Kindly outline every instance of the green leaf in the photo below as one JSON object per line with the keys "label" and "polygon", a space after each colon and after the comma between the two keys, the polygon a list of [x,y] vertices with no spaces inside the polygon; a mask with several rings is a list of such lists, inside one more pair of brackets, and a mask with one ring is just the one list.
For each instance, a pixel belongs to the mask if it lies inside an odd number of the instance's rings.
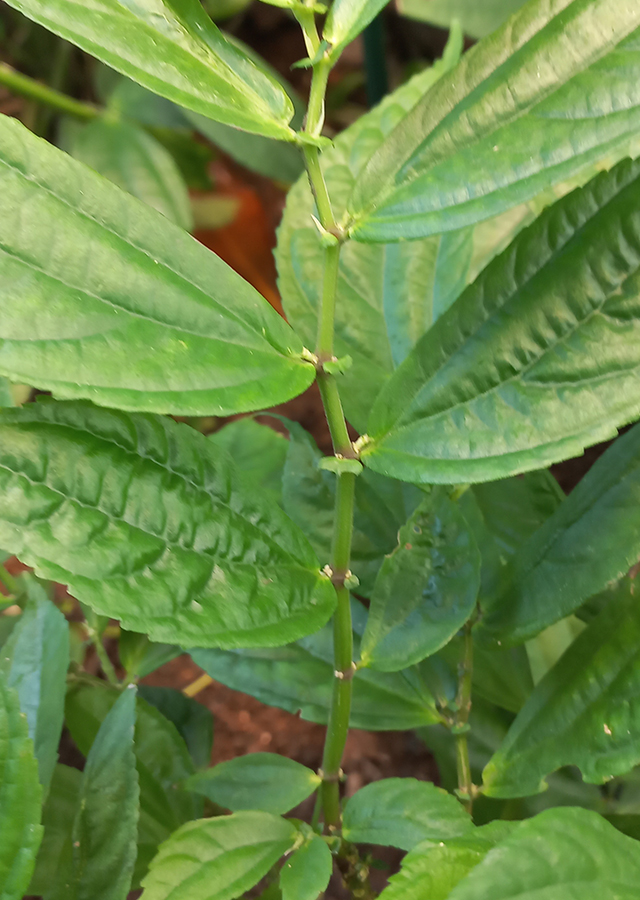
{"label": "green leaf", "polygon": [[462,806],[452,795],[428,782],[419,781],[413,778],[390,778],[374,782],[361,789],[347,803],[344,813],[343,835],[347,841],[397,847],[408,851],[424,840],[430,839],[438,841],[464,834],[474,828],[471,819]]}
{"label": "green leaf", "polygon": [[363,241],[384,241],[422,237],[468,226],[530,199],[546,187],[565,180],[630,139],[640,129],[640,107],[635,89],[640,41],[640,9],[634,0],[537,0],[526,5],[495,32],[466,54],[457,68],[441,79],[420,101],[373,154],[355,188],[349,204],[351,236]]}
{"label": "green leaf", "polygon": [[41,789],[38,779],[38,765],[33,753],[33,745],[28,735],[27,721],[20,709],[19,699],[16,692],[7,685],[4,674],[0,670],[0,832],[2,836],[0,843],[0,900],[20,900],[27,891],[34,867],[37,852],[42,839],[41,812]]}
{"label": "green leaf", "polygon": [[146,635],[127,631],[121,628],[118,646],[120,660],[129,677],[143,678],[181,654],[181,648],[175,645],[150,642]]}
{"label": "green leaf", "polygon": [[422,502],[399,532],[397,548],[384,561],[378,575],[372,596],[368,620],[362,643],[362,664],[385,671],[396,671],[419,662],[445,645],[467,621],[475,607],[480,581],[480,557],[475,541],[459,508],[444,489],[434,489]]}
{"label": "green leaf", "polygon": [[640,426],[636,426],[610,447],[550,518],[532,535],[513,560],[510,580],[501,596],[483,619],[479,634],[496,640],[517,642],[528,639],[575,610],[588,599],[625,574],[640,557]]}
{"label": "green leaf", "polygon": [[484,0],[480,4],[473,0],[399,0],[398,6],[401,13],[410,18],[429,22],[442,27],[450,27],[455,20],[459,20],[466,34],[475,38],[481,38],[495,30],[513,13],[521,7],[527,0]]}
{"label": "green leaf", "polygon": [[484,771],[485,792],[492,796],[518,797],[536,793],[545,789],[544,777],[564,765],[574,765],[580,768],[585,781],[598,784],[625,773],[640,762],[640,713],[636,699],[640,690],[640,609],[630,581],[626,594],[605,608],[579,636],[537,686],[515,720],[504,742]]}
{"label": "green leaf", "polygon": [[209,436],[209,440],[217,447],[221,447],[232,457],[237,468],[241,470],[247,482],[268,494],[275,503],[280,502],[282,477],[287,452],[288,444],[284,436],[268,426],[259,424],[250,417],[234,420]]}
{"label": "green leaf", "polygon": [[129,414],[93,407],[88,403],[43,403],[3,413],[0,422],[0,541],[43,576],[68,585],[72,594],[100,613],[121,620],[125,628],[148,633],[153,640],[204,646],[278,645],[318,629],[327,621],[335,604],[335,592],[301,532],[265,497],[244,488],[230,459],[195,430],[162,417]]}
{"label": "green leaf", "polygon": [[331,876],[333,863],[331,853],[325,841],[318,835],[313,835],[311,840],[295,851],[291,856],[287,857],[280,873],[280,885],[282,892],[282,900],[318,900],[318,896],[326,889]]}
{"label": "green leaf", "polygon": [[82,777],[80,770],[57,763],[52,777],[49,792],[42,812],[42,822],[44,833],[38,854],[34,873],[27,893],[35,895],[43,895],[46,900],[68,897],[68,887],[71,878],[72,856],[72,835]]}
{"label": "green leaf", "polygon": [[192,231],[193,223],[187,188],[175,162],[167,150],[152,136],[134,124],[106,119],[99,119],[86,125],[72,129],[64,148],[74,157],[162,214],[184,230]]}
{"label": "green leaf", "polygon": [[213,900],[232,900],[256,884],[283,855],[293,847],[297,836],[296,828],[292,823],[265,812],[246,811],[211,819],[199,820],[185,824],[164,844],[153,861],[149,875],[144,880],[143,900]]}
{"label": "green leaf", "polygon": [[210,765],[214,731],[213,715],[209,709],[181,691],[165,687],[157,687],[141,684],[138,689],[141,697],[158,711],[175,726],[178,732],[183,739],[196,768],[204,768]]}
{"label": "green leaf", "polygon": [[324,26],[323,37],[331,46],[329,53],[330,58],[337,58],[342,48],[355,39],[375,17],[386,4],[388,0],[333,0]]}
{"label": "green leaf", "polygon": [[294,134],[288,126],[293,113],[291,101],[277,81],[226,39],[206,14],[197,0],[95,0],[89,5],[62,0],[11,0],[9,4],[30,18],[158,94],[206,116],[250,131],[291,140]]}
{"label": "green leaf", "polygon": [[125,900],[130,889],[136,857],[136,840],[139,812],[139,791],[134,750],[134,730],[136,715],[136,688],[131,684],[121,694],[103,721],[87,757],[79,793],[79,803],[73,829],[73,871],[70,895],[76,900]]}
{"label": "green leaf", "polygon": [[286,813],[313,793],[322,780],[311,770],[291,759],[272,753],[251,753],[219,764],[210,769],[192,776],[184,785],[187,789],[203,795],[223,807],[235,811],[255,809],[275,814]]}
{"label": "green leaf", "polygon": [[541,467],[581,452],[584,447],[607,438],[640,412],[640,387],[636,376],[640,289],[640,216],[637,203],[640,164],[626,161],[558,202],[515,239],[510,248],[493,262],[420,341],[382,391],[371,414],[369,429],[372,440],[361,453],[362,462],[383,474],[414,482],[482,482]]}
{"label": "green leaf", "polygon": [[26,717],[38,764],[40,781],[46,794],[58,758],[58,746],[63,725],[67,670],[70,662],[69,630],[65,617],[49,599],[43,587],[31,577],[23,576],[27,581],[27,605],[2,652],[2,666],[6,675],[8,686],[16,690],[22,711]]}
{"label": "green leaf", "polygon": [[546,811],[520,824],[472,870],[469,876],[456,886],[447,900],[542,900],[567,900],[574,897],[583,900],[600,900],[605,897],[617,900],[635,900],[640,873],[640,844],[619,832],[601,817],[593,812],[576,808],[560,808]]}

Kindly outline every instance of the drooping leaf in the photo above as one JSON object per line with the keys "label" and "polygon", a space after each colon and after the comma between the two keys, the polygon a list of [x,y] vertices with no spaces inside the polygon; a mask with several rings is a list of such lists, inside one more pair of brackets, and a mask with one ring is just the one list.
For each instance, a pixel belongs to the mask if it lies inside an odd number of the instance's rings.
{"label": "drooping leaf", "polygon": [[46,794],[58,757],[58,746],[63,725],[67,670],[69,665],[69,629],[64,616],[48,598],[42,586],[29,576],[27,582],[28,600],[27,605],[2,652],[2,666],[6,675],[8,685],[16,690],[22,711],[26,717],[38,764],[40,781]]}
{"label": "drooping leaf", "polygon": [[250,131],[291,140],[294,133],[287,127],[293,113],[293,106],[278,82],[224,37],[206,14],[197,0],[94,0],[89,4],[79,4],[70,0],[11,0],[10,5],[25,15],[158,94],[204,115]]}
{"label": "drooping leaf", "polygon": [[33,745],[28,735],[27,720],[21,712],[18,695],[6,682],[4,673],[0,671],[0,835],[0,900],[20,900],[26,892],[34,869],[36,856],[42,838],[41,813],[41,789],[38,779],[38,765],[33,753]]}
{"label": "drooping leaf", "polygon": [[209,436],[209,440],[216,446],[222,448],[232,457],[237,468],[241,470],[248,481],[255,486],[268,493],[274,502],[279,502],[282,490],[282,477],[288,445],[285,437],[268,426],[257,423],[254,419],[248,417],[235,420]]}
{"label": "drooping leaf", "polygon": [[323,37],[331,46],[329,52],[330,57],[337,58],[342,48],[356,38],[381,10],[386,4],[388,0],[333,0],[324,26]]}
{"label": "drooping leaf", "polygon": [[291,855],[287,857],[280,873],[280,885],[282,893],[282,900],[317,900],[327,886],[332,872],[332,857],[328,846],[319,835],[313,835],[310,841],[304,844]]}
{"label": "drooping leaf", "polygon": [[210,764],[214,731],[213,715],[208,708],[182,692],[171,688],[145,685],[139,685],[139,694],[145,701],[155,708],[174,725],[185,743],[196,768],[205,768]]}
{"label": "drooping leaf", "polygon": [[72,871],[72,835],[82,778],[82,771],[57,763],[52,777],[49,792],[43,808],[42,821],[44,833],[36,861],[35,870],[28,890],[29,894],[42,896],[47,900],[63,900],[67,897]]}
{"label": "drooping leaf", "polygon": [[565,180],[626,142],[640,127],[640,106],[635,88],[640,46],[640,10],[634,0],[537,0],[524,6],[516,15],[465,55],[457,68],[441,79],[404,118],[372,156],[357,183],[349,204],[351,236],[363,241],[384,241],[422,237],[467,226],[491,217],[529,199],[550,185]]}
{"label": "drooping leaf", "polygon": [[0,540],[43,576],[68,585],[72,594],[101,613],[121,620],[124,627],[149,634],[153,640],[204,646],[277,645],[311,632],[326,623],[335,603],[335,592],[301,532],[267,498],[243,488],[231,460],[196,431],[163,417],[130,414],[101,409],[84,402],[48,403],[3,412],[0,424]]}
{"label": "drooping leaf", "polygon": [[473,0],[400,0],[398,6],[401,13],[410,18],[429,22],[442,27],[450,27],[454,20],[459,20],[466,34],[479,39],[492,32],[505,21],[508,17],[522,6],[526,0],[483,0],[482,4]]}
{"label": "drooping leaf", "polygon": [[516,238],[508,250],[493,261],[419,342],[379,395],[368,423],[372,441],[362,450],[362,461],[379,472],[413,482],[483,482],[540,467],[581,452],[584,447],[609,437],[640,412],[640,387],[635,373],[640,315],[640,217],[637,204],[640,164],[626,161],[559,201]]}
{"label": "drooping leaf", "polygon": [[79,793],[79,803],[73,829],[73,865],[70,895],[74,900],[126,900],[131,885],[136,855],[136,841],[139,812],[139,791],[134,750],[134,730],[136,715],[136,688],[131,685],[123,691],[102,723],[87,757]]}
{"label": "drooping leaf", "polygon": [[210,819],[204,819],[185,824],[166,841],[153,861],[149,875],[144,880],[143,900],[207,900],[231,900],[255,885],[284,854],[293,847],[297,836],[296,827],[290,822],[265,812],[246,811]]}
{"label": "drooping leaf", "polygon": [[439,841],[465,834],[473,828],[472,820],[455,797],[430,783],[411,778],[390,778],[374,782],[361,789],[347,803],[344,811],[343,826],[344,837],[351,842],[392,846],[409,851],[421,842],[428,839]]}
{"label": "drooping leaf", "polygon": [[219,763],[206,771],[193,776],[184,784],[187,789],[203,795],[221,806],[233,811],[248,810],[260,810],[275,814],[284,814],[311,795],[321,782],[319,776],[305,766],[291,759],[273,753],[250,753],[231,760]]}
{"label": "drooping leaf", "polygon": [[302,343],[267,302],[215,255],[172,224],[62,152],[33,136],[14,119],[0,118],[0,263],[2,314],[0,318],[0,373],[66,397],[87,397],[103,405],[187,415],[227,414],[272,405],[302,392],[316,376],[312,365],[301,360]]}
{"label": "drooping leaf", "polygon": [[458,506],[443,489],[434,489],[422,502],[399,532],[397,547],[384,561],[377,577],[372,597],[367,625],[362,642],[362,664],[385,671],[397,671],[419,662],[445,645],[465,623],[475,608],[480,580],[480,556],[474,539]]}

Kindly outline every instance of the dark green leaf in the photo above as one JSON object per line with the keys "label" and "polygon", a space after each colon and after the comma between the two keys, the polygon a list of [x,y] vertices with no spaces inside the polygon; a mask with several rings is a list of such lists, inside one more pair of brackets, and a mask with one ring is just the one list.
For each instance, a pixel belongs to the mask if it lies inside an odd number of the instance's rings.
{"label": "dark green leaf", "polygon": [[275,503],[280,502],[282,477],[288,444],[284,436],[268,426],[259,424],[251,418],[243,418],[231,422],[209,436],[209,440],[216,446],[222,448],[232,457],[237,468],[241,470],[249,483],[267,493]]}
{"label": "dark green leaf", "polygon": [[640,39],[640,9],[634,0],[534,0],[464,56],[458,67],[435,84],[373,154],[357,184],[349,205],[352,236],[365,241],[384,241],[422,237],[464,227],[496,215],[531,198],[550,185],[565,180],[627,142],[640,129],[640,107],[635,86],[638,72]]}
{"label": "dark green leaf", "polygon": [[636,376],[640,314],[640,215],[637,202],[640,164],[626,161],[558,202],[516,238],[508,250],[492,262],[422,339],[386,385],[373,408],[369,424],[372,441],[362,452],[362,461],[379,472],[413,482],[468,482],[485,481],[540,467],[581,452],[584,447],[609,437],[640,412],[640,384]]}
{"label": "dark green leaf", "polygon": [[196,768],[205,768],[210,764],[214,731],[213,717],[211,711],[200,703],[180,691],[169,688],[139,685],[139,694],[146,702],[153,706],[174,725],[185,743]]}
{"label": "dark green leaf", "polygon": [[293,847],[297,836],[296,828],[292,823],[265,812],[246,811],[211,819],[199,820],[182,826],[162,847],[153,861],[149,875],[145,878],[143,900],[232,900],[257,883],[282,856]]}
{"label": "dark green leaf", "polygon": [[432,23],[441,27],[450,27],[455,20],[459,20],[466,34],[479,39],[492,32],[505,21],[508,17],[522,6],[526,0],[483,0],[482,4],[474,0],[399,0],[398,6],[401,13],[411,18]]}
{"label": "dark green leaf", "polygon": [[357,37],[374,18],[386,4],[388,0],[332,0],[322,36],[331,45],[329,54],[333,57],[337,57],[341,49]]}
{"label": "dark green leaf", "polygon": [[26,717],[21,713],[18,694],[7,685],[4,674],[0,670],[0,835],[0,900],[20,900],[26,892],[34,869],[36,855],[42,839],[41,812],[41,789],[38,779],[38,765],[33,753],[33,745],[29,737]]}
{"label": "dark green leaf", "polygon": [[151,3],[134,0],[93,0],[90,5],[77,3],[72,0],[10,0],[10,4],[25,15],[158,94],[204,115],[250,131],[291,140],[294,134],[288,126],[294,107],[278,82],[225,38],[205,13],[198,0],[155,0]]}
{"label": "dark green leaf", "polygon": [[301,359],[302,343],[264,299],[214,254],[166,220],[57,149],[34,137],[16,121],[0,116],[0,244],[0,262],[2,314],[0,318],[0,373],[66,397],[88,397],[99,404],[188,415],[228,414],[281,402],[304,390],[316,376],[313,366]]}
{"label": "dark green leaf", "polygon": [[204,646],[278,645],[312,632],[327,622],[335,604],[335,590],[321,571],[306,538],[270,500],[244,488],[229,458],[195,430],[158,416],[134,415],[97,408],[87,403],[43,403],[4,412],[0,424],[0,541],[45,577],[68,585],[75,597],[105,615],[120,619],[125,628],[148,633],[153,640]]}
{"label": "dark green leaf", "polygon": [[295,851],[292,855],[287,857],[280,873],[280,885],[282,892],[282,900],[318,900],[318,896],[326,889],[332,872],[332,858],[331,853],[325,841],[319,835],[313,835],[311,840]]}
{"label": "dark green leaf", "polygon": [[163,665],[178,656],[182,652],[180,646],[150,642],[146,635],[127,631],[121,628],[118,648],[120,660],[128,675],[132,677],[143,678]]}
{"label": "dark green leaf", "polygon": [[35,870],[29,888],[28,894],[43,895],[46,900],[65,900],[68,896],[68,888],[72,873],[72,835],[82,777],[82,773],[77,769],[57,764],[54,771],[49,791],[42,815],[44,834],[37,858]]}
{"label": "dark green leaf", "polygon": [[344,810],[343,829],[344,837],[351,842],[393,846],[409,851],[422,841],[429,839],[439,841],[464,834],[474,828],[471,819],[462,806],[452,795],[430,783],[410,778],[388,778],[368,785],[356,793],[348,802]]}
{"label": "dark green leaf", "polygon": [[251,753],[216,765],[210,769],[192,776],[184,785],[187,789],[203,795],[223,807],[235,811],[254,809],[277,814],[286,813],[307,798],[320,784],[321,780],[313,771],[291,759],[273,753]]}

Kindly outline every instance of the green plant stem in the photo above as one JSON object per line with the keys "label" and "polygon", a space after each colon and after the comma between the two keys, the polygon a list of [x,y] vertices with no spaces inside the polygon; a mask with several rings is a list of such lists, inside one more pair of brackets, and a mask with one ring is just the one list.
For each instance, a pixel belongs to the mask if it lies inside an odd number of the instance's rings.
{"label": "green plant stem", "polygon": [[0,582],[7,590],[12,597],[15,598],[20,597],[22,590],[16,578],[10,574],[4,566],[0,565]]}
{"label": "green plant stem", "polygon": [[27,76],[23,75],[4,63],[0,63],[0,82],[15,93],[51,107],[74,117],[85,120],[91,120],[100,116],[101,112],[98,108],[86,103],[78,101]]}
{"label": "green plant stem", "polygon": [[99,619],[96,613],[91,610],[86,609],[87,624],[91,640],[93,644],[102,669],[107,679],[111,684],[119,686],[120,683],[114,667],[102,642],[102,635],[99,628]]}
{"label": "green plant stem", "polygon": [[471,623],[467,623],[464,630],[464,641],[463,654],[459,666],[459,677],[458,692],[456,700],[457,709],[454,729],[456,749],[456,760],[458,780],[458,789],[466,809],[471,813],[473,804],[474,788],[469,757],[468,744],[469,717],[472,703],[473,641]]}

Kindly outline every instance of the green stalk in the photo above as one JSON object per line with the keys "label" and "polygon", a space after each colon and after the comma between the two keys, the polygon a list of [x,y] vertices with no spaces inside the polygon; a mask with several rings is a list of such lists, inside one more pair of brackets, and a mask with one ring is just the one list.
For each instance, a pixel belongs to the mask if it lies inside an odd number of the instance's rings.
{"label": "green stalk", "polygon": [[471,711],[472,699],[473,651],[473,641],[471,623],[467,623],[464,630],[464,643],[462,659],[459,665],[459,677],[458,692],[456,700],[457,710],[453,731],[456,748],[456,760],[458,779],[458,793],[466,809],[471,813],[473,804],[474,790],[468,747],[469,716]]}
{"label": "green stalk", "polygon": [[17,94],[54,108],[73,117],[85,120],[93,120],[101,115],[100,110],[89,104],[78,101],[62,93],[18,72],[4,63],[0,63],[0,84],[4,85]]}

